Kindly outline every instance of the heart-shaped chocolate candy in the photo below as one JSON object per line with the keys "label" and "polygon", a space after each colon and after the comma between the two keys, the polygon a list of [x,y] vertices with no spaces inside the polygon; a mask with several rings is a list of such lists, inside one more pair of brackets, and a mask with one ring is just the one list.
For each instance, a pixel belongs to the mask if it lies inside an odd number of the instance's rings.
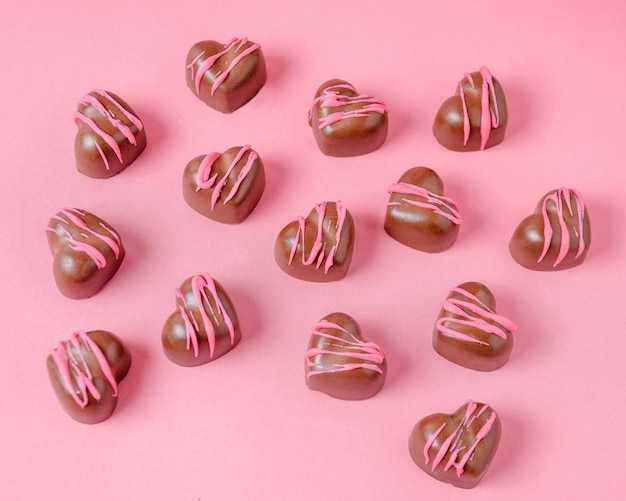
{"label": "heart-shaped chocolate candy", "polygon": [[241,147],[234,147],[227,150],[223,153],[213,153],[196,157],[186,165],[183,175],[183,195],[188,205],[202,215],[219,222],[233,224],[243,221],[254,209],[262,196],[265,185],[265,173],[263,163],[259,155],[248,145]]}
{"label": "heart-shaped chocolate candy", "polygon": [[420,420],[412,430],[409,440],[409,452],[414,462],[424,471],[437,480],[451,484],[457,487],[469,489],[475,487],[484,476],[496,452],[501,434],[500,419],[490,405],[469,401],[453,414],[449,415],[439,413],[430,415]]}
{"label": "heart-shaped chocolate candy", "polygon": [[390,195],[384,225],[386,232],[397,241],[412,248],[430,253],[441,252],[452,246],[457,239],[461,217],[456,203],[451,199],[443,196],[444,190],[442,181],[435,171],[427,167],[416,167],[409,170],[402,175],[398,182],[387,188]]}
{"label": "heart-shaped chocolate candy", "polygon": [[162,344],[165,355],[173,362],[181,366],[190,367],[208,363],[224,355],[233,349],[241,339],[241,332],[238,318],[232,302],[223,287],[206,272],[188,278],[175,290],[176,302],[176,310],[166,321],[162,331]]}
{"label": "heart-shaped chocolate candy", "polygon": [[63,409],[76,421],[87,424],[95,424],[106,420],[113,412],[117,404],[118,396],[118,385],[129,371],[131,360],[130,353],[118,337],[108,331],[97,330],[93,331],[73,333],[69,340],[60,342],[51,352],[47,358],[47,369],[51,384]]}
{"label": "heart-shaped chocolate candy", "polygon": [[348,272],[352,259],[355,231],[353,219],[350,213],[341,201],[317,203],[306,218],[300,216],[282,229],[276,239],[274,253],[275,259],[280,268],[288,274],[299,279],[315,282],[329,282],[344,278]]}
{"label": "heart-shaped chocolate candy", "polygon": [[481,67],[478,72],[466,73],[463,79],[458,84],[455,95],[449,98],[443,102],[436,115],[433,126],[433,132],[438,142],[445,147],[454,151],[476,151],[495,146],[504,140],[508,119],[507,107],[504,92],[498,80],[492,76],[487,67]]}
{"label": "heart-shaped chocolate candy", "polygon": [[95,89],[81,99],[73,118],[78,128],[75,138],[75,153],[76,165],[79,172],[93,178],[108,178],[117,174],[126,168],[142,153],[146,146],[146,135],[143,123],[134,111],[125,101],[115,94],[101,89]]}
{"label": "heart-shaped chocolate candy", "polygon": [[118,233],[102,219],[84,210],[73,208],[64,208],[51,218],[46,229],[48,243],[53,255],[53,273],[56,284],[61,293],[69,298],[78,299],[88,298],[99,292],[118,270],[125,255],[125,251]]}
{"label": "heart-shaped chocolate candy", "polygon": [[325,155],[337,157],[345,157],[361,155],[372,152],[382,146],[387,136],[388,122],[388,111],[383,101],[375,97],[359,94],[353,86],[344,80],[333,79],[327,81],[318,88],[308,115],[308,120],[319,148]]}
{"label": "heart-shaped chocolate candy", "polygon": [[232,38],[227,44],[209,40],[199,42],[193,45],[187,54],[186,63],[186,79],[187,85],[195,95],[209,106],[223,113],[231,113],[250,101],[266,83],[267,75],[264,56],[259,44],[244,38]]}
{"label": "heart-shaped chocolate candy", "polygon": [[436,352],[448,360],[461,366],[480,371],[493,371],[504,365],[509,359],[513,346],[512,333],[517,330],[516,324],[509,319],[495,312],[496,303],[492,292],[483,284],[476,282],[466,282],[451,290],[443,305],[433,331],[433,346]]}
{"label": "heart-shaped chocolate candy", "polygon": [[385,354],[381,348],[374,343],[364,341],[360,327],[356,320],[344,313],[336,312],[326,316],[314,325],[305,359],[305,380],[309,389],[322,392],[334,398],[346,400],[362,400],[372,397],[382,389],[386,378],[387,366]]}
{"label": "heart-shaped chocolate candy", "polygon": [[549,192],[542,197],[535,209],[534,213],[528,216],[519,224],[510,241],[509,248],[511,255],[519,264],[528,269],[540,271],[553,271],[567,269],[581,264],[587,255],[591,241],[591,236],[589,215],[582,197],[578,191],[564,187]]}

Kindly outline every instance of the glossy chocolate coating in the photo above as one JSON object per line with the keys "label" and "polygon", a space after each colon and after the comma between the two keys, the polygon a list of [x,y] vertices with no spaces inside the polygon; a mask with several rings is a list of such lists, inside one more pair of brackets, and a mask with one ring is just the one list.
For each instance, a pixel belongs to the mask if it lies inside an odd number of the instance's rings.
{"label": "glossy chocolate coating", "polygon": [[358,93],[354,87],[344,80],[332,79],[321,85],[316,92],[312,106],[309,112],[308,123],[312,128],[314,137],[320,149],[325,155],[337,157],[347,157],[365,154],[376,150],[385,142],[388,128],[388,114],[384,103],[379,99]]}
{"label": "glossy chocolate coating", "polygon": [[352,259],[355,232],[353,219],[350,213],[341,201],[317,203],[305,219],[301,216],[284,227],[277,237],[274,250],[275,259],[280,268],[288,274],[299,279],[314,282],[327,282],[339,280],[345,277],[349,269]]}
{"label": "glossy chocolate coating", "polygon": [[190,161],[185,168],[183,175],[183,196],[188,205],[199,213],[209,218],[222,223],[235,224],[241,222],[251,213],[258,203],[263,193],[265,185],[265,174],[263,162],[256,152],[246,145],[242,147],[233,147],[220,154],[216,153],[199,156]]}
{"label": "glossy chocolate coating", "polygon": [[438,413],[430,415],[420,420],[412,430],[409,440],[409,452],[414,462],[425,472],[437,480],[467,489],[475,487],[484,476],[496,452],[501,434],[501,421],[491,407],[482,403],[475,403],[470,400],[451,415]]}
{"label": "glossy chocolate coating", "polygon": [[232,350],[241,341],[241,332],[238,318],[231,300],[222,285],[206,273],[187,278],[176,291],[176,309],[165,322],[161,337],[164,354],[174,363],[187,367],[202,365],[217,359]]}
{"label": "glossy chocolate coating", "polygon": [[53,256],[53,273],[56,284],[61,293],[69,298],[78,299],[88,298],[99,292],[118,270],[126,253],[119,235],[108,223],[91,213],[80,209],[65,208],[51,218],[46,229],[47,240]]}
{"label": "glossy chocolate coating", "polygon": [[496,314],[496,303],[494,295],[485,285],[477,282],[469,282],[459,285],[450,292],[443,305],[433,331],[433,347],[435,351],[448,360],[461,366],[478,371],[492,371],[501,367],[509,360],[513,345],[513,333],[516,329],[516,325],[506,317]]}
{"label": "glossy chocolate coating", "polygon": [[432,253],[441,252],[451,247],[455,242],[458,235],[461,219],[456,203],[452,200],[443,196],[444,192],[443,182],[436,172],[427,167],[415,167],[404,173],[397,182],[389,188],[390,197],[388,202],[384,226],[386,232],[397,241],[412,248],[422,251]]}
{"label": "glossy chocolate coating", "polygon": [[382,388],[386,378],[387,364],[384,352],[374,343],[365,341],[362,336],[360,327],[356,320],[344,313],[336,312],[326,316],[314,326],[305,359],[305,380],[309,389],[322,392],[334,398],[345,400],[363,400],[376,395]]}
{"label": "glossy chocolate coating", "polygon": [[223,113],[231,113],[250,101],[260,90],[267,81],[266,63],[260,45],[244,38],[234,38],[226,44],[210,40],[198,42],[192,46],[187,55],[186,62],[186,81],[189,88],[198,98],[212,108]]}
{"label": "glossy chocolate coating", "polygon": [[122,99],[114,93],[101,90],[93,90],[80,101],[74,117],[78,129],[75,138],[75,153],[76,165],[79,172],[93,178],[109,178],[119,173],[131,164],[142,153],[146,146],[146,133],[142,122],[132,108]]}
{"label": "glossy chocolate coating", "polygon": [[516,229],[509,243],[509,249],[512,256],[519,264],[528,269],[539,271],[554,271],[566,269],[579,265],[583,262],[588,252],[591,241],[590,221],[587,209],[580,193],[575,190],[566,188],[562,188],[548,192],[541,198],[533,213],[522,220]]}
{"label": "glossy chocolate coating", "polygon": [[[440,107],[436,115],[433,126],[433,133],[439,143],[448,149],[455,151],[476,151],[492,147],[500,143],[504,140],[508,119],[508,115],[505,97],[502,87],[498,80],[490,74],[488,69],[483,67],[478,71],[466,75],[458,84],[455,95],[445,100]],[[484,99],[486,94],[489,99]]]}
{"label": "glossy chocolate coating", "polygon": [[101,330],[94,331],[74,333],[70,340],[59,343],[47,358],[46,365],[52,387],[62,407],[74,420],[86,424],[100,423],[110,417],[116,407],[118,399],[118,391],[117,384],[124,379],[129,370],[132,356],[121,340],[112,333]]}

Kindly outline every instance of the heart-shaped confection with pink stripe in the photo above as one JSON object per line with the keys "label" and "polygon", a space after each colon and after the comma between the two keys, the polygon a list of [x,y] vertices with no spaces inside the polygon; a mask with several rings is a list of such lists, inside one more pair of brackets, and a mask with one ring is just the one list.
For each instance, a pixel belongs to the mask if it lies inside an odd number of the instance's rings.
{"label": "heart-shaped confection with pink stripe", "polygon": [[73,118],[78,128],[75,138],[75,155],[77,170],[87,176],[94,178],[108,178],[117,174],[133,163],[144,150],[147,144],[145,128],[142,121],[129,105],[121,98],[115,94],[101,89],[95,89],[81,99]]}
{"label": "heart-shaped confection with pink stripe", "polygon": [[519,264],[528,269],[539,271],[553,271],[567,269],[581,264],[587,255],[591,241],[591,233],[589,215],[584,201],[580,193],[576,190],[563,187],[549,192],[541,198],[533,213],[521,221],[510,240],[509,249],[512,256]]}
{"label": "heart-shaped confection with pink stripe", "polygon": [[513,334],[517,329],[516,324],[506,317],[495,313],[496,302],[493,293],[484,285],[477,282],[466,282],[452,289],[444,302],[433,331],[433,346],[436,352],[448,360],[461,366],[480,371],[493,371],[503,366],[509,359],[513,346]]}
{"label": "heart-shaped confection with pink stripe", "polygon": [[49,378],[55,393],[63,409],[76,421],[87,424],[95,424],[103,421],[110,417],[116,407],[118,399],[118,384],[128,374],[132,356],[120,338],[109,332],[100,330],[86,332],[79,331],[72,334],[69,340],[60,342],[50,353],[47,359],[47,367]]}
{"label": "heart-shaped confection with pink stripe", "polygon": [[213,361],[231,351],[241,341],[241,332],[238,318],[231,300],[222,286],[206,272],[186,279],[179,288],[175,289],[176,309],[169,317],[163,327],[161,340],[165,355],[173,362],[179,365],[189,367],[201,365]]}
{"label": "heart-shaped confection with pink stripe", "polygon": [[263,193],[265,186],[265,175],[263,162],[258,154],[248,145],[240,147],[233,147],[222,153],[213,153],[196,157],[186,165],[183,175],[183,195],[188,205],[199,213],[211,219],[224,223],[234,224],[242,221],[251,213],[258,203]]}
{"label": "heart-shaped confection with pink stripe", "polygon": [[77,208],[64,208],[51,218],[46,229],[47,239],[53,258],[53,273],[56,284],[61,293],[69,298],[78,299],[88,298],[99,292],[118,270],[126,253],[119,234],[105,221],[91,213]]}
{"label": "heart-shaped confection with pink stripe", "polygon": [[260,90],[266,82],[267,76],[265,60],[260,45],[244,38],[234,38],[225,44],[211,40],[198,42],[192,46],[187,55],[186,62],[186,81],[189,88],[197,97],[211,107],[223,113],[231,113],[250,101]]}
{"label": "heart-shaped confection with pink stripe", "polygon": [[492,147],[500,143],[504,140],[508,119],[508,115],[505,97],[501,84],[490,72],[486,67],[481,67],[478,71],[466,74],[458,84],[455,95],[444,101],[437,112],[433,126],[433,133],[440,144],[453,151],[477,151]]}
{"label": "heart-shaped confection with pink stripe", "polygon": [[387,107],[381,99],[360,93],[349,83],[343,80],[333,79],[321,84],[316,93],[308,117],[309,124],[312,128],[314,137],[320,149],[326,156],[343,157],[355,156],[369,153],[379,148],[385,142],[388,128],[388,114]]}
{"label": "heart-shaped confection with pink stripe", "polygon": [[323,392],[334,398],[346,400],[362,400],[372,397],[382,389],[386,378],[387,368],[386,358],[382,349],[377,344],[363,340],[360,326],[355,319],[344,313],[337,312],[326,316],[314,325],[305,359],[305,380],[308,387],[312,390]]}
{"label": "heart-shaped confection with pink stripe", "polygon": [[404,173],[399,180],[388,188],[390,195],[384,225],[385,231],[397,241],[415,249],[430,253],[441,252],[451,247],[457,238],[461,221],[461,216],[456,202],[450,198],[444,196],[444,187],[441,179],[436,172],[427,167],[415,167]]}
{"label": "heart-shaped confection with pink stripe", "polygon": [[435,413],[423,418],[414,427],[409,438],[409,452],[414,462],[425,472],[437,480],[467,489],[475,487],[485,475],[497,450],[501,434],[501,426],[499,418],[490,405],[469,401],[452,414]]}
{"label": "heart-shaped confection with pink stripe", "polygon": [[344,278],[348,272],[352,259],[355,232],[353,219],[349,211],[341,201],[317,203],[306,218],[301,216],[284,227],[280,232],[276,239],[274,251],[275,260],[281,269],[295,278],[315,282],[329,282]]}

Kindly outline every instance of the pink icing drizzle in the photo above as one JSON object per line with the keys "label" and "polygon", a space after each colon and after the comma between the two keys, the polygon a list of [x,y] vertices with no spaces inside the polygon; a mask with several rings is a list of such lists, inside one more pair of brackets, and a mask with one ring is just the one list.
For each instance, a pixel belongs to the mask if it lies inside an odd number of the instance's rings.
{"label": "pink icing drizzle", "polygon": [[[195,65],[201,57],[205,55],[204,51],[195,58],[187,67],[191,71],[191,76],[195,83],[196,94],[200,94],[200,89],[202,80],[206,72],[212,68],[219,58],[225,55],[232,50],[234,55],[244,47],[249,41],[245,36],[244,38],[234,38],[227,44],[223,50],[216,53],[207,58],[199,67],[195,73]],[[213,95],[221,84],[228,76],[239,62],[245,57],[261,47],[259,43],[252,43],[252,45],[233,58],[229,65],[224,71],[217,74],[211,88],[211,95]]]}
{"label": "pink icing drizzle", "polygon": [[[455,430],[446,439],[442,444],[432,463],[431,471],[434,471],[441,463],[446,455],[451,451],[450,457],[444,466],[444,471],[448,471],[451,467],[455,468],[457,476],[459,479],[464,472],[465,466],[479,444],[490,432],[497,417],[495,412],[492,410],[490,416],[481,427],[476,435],[476,440],[468,447],[463,443],[461,435],[462,430],[470,427],[475,419],[476,419],[490,407],[485,404],[476,412],[478,405],[470,400],[467,403],[467,408],[463,418]],[[430,450],[437,439],[447,424],[444,422],[427,441],[424,447],[423,452],[426,464],[430,464]],[[467,449],[459,459],[459,455],[467,448]]]}
{"label": "pink icing drizzle", "polygon": [[[379,365],[383,363],[385,356],[384,352],[377,344],[360,340],[351,333],[336,323],[326,320],[322,320],[313,326],[313,335],[319,336],[325,340],[325,345],[334,349],[310,348],[306,353],[305,359],[307,367],[316,369],[307,371],[307,378],[323,373],[340,372],[362,369],[368,369],[379,373],[383,372]],[[330,368],[314,362],[314,358],[320,355],[334,355],[351,358],[358,361],[350,363],[334,364]],[[348,335],[349,339],[322,332],[322,329],[333,329]]]}
{"label": "pink icing drizzle", "polygon": [[[194,302],[199,312],[202,322],[202,326],[199,325],[195,317],[190,310],[190,306],[185,300],[185,296],[180,288],[175,289],[175,295],[183,304],[178,307],[186,328],[187,342],[187,350],[193,348],[195,358],[199,355],[198,333],[202,327],[207,336],[210,358],[214,354],[216,341],[215,324],[220,325],[220,314],[229,332],[231,346],[235,341],[235,329],[233,323],[218,295],[215,282],[207,272],[191,277],[191,286]],[[215,304],[215,310],[209,299],[209,294]]]}
{"label": "pink icing drizzle", "polygon": [[[424,188],[413,184],[402,182],[391,185],[388,189],[388,193],[396,193],[404,195],[410,195],[423,198],[426,201],[414,200],[402,197],[402,201],[410,205],[428,209],[458,225],[462,221],[457,205],[452,199],[435,194]],[[400,202],[390,202],[388,206],[400,205]]]}
{"label": "pink icing drizzle", "polygon": [[302,262],[305,266],[314,264],[317,270],[324,261],[324,269],[327,274],[334,263],[334,257],[340,243],[341,235],[347,212],[346,208],[341,201],[336,201],[337,216],[336,231],[336,241],[325,256],[326,244],[323,240],[323,226],[327,203],[326,201],[315,205],[314,209],[317,213],[318,219],[317,236],[311,248],[308,256],[305,255],[304,242],[304,235],[306,224],[306,219],[300,215],[298,218],[299,227],[291,248],[288,264],[291,265],[296,254],[300,239],[302,239]]}
{"label": "pink icing drizzle", "polygon": [[[481,67],[479,71],[482,77],[481,100],[481,121],[480,126],[481,142],[480,149],[483,150],[490,136],[491,129],[499,127],[500,121],[500,114],[495,92],[495,88],[492,75],[487,67]],[[470,136],[470,120],[462,81],[459,85],[459,92],[461,99],[463,111],[464,131],[464,145],[466,145]],[[465,76],[473,88],[475,84],[471,73],[466,73]],[[490,106],[490,100],[493,105],[493,107]]]}
{"label": "pink icing drizzle", "polygon": [[111,228],[101,221],[99,224],[99,228],[103,229],[107,234],[100,233],[89,227],[82,218],[86,217],[86,212],[78,209],[64,208],[50,219],[59,222],[53,226],[49,226],[45,229],[67,239],[70,248],[76,251],[83,252],[89,256],[94,262],[99,270],[106,266],[106,259],[104,255],[96,246],[89,243],[89,239],[97,239],[102,241],[110,248],[114,255],[115,259],[119,258],[121,250],[121,240],[118,234]]}
{"label": "pink icing drizzle", "polygon": [[554,268],[566,257],[569,251],[570,243],[570,238],[567,224],[564,217],[564,208],[563,199],[570,215],[574,216],[574,211],[571,201],[572,194],[577,204],[577,222],[578,226],[572,228],[578,239],[578,247],[574,258],[579,258],[586,248],[583,234],[584,226],[585,205],[581,195],[576,190],[563,187],[544,198],[541,211],[543,217],[544,227],[544,245],[543,250],[537,261],[539,263],[544,259],[551,245],[553,232],[548,213],[547,205],[549,201],[555,204],[557,211],[557,221],[559,226],[561,237],[559,252],[553,265]]}
{"label": "pink icing drizzle", "polygon": [[216,183],[218,173],[216,172],[211,175],[212,168],[215,162],[221,155],[218,153],[211,153],[203,158],[196,174],[196,192],[201,190],[214,188],[211,197],[211,209],[214,209],[223,189],[228,182],[231,173],[247,152],[250,152],[246,162],[240,171],[233,185],[223,201],[223,204],[228,203],[237,193],[241,185],[250,172],[258,156],[255,151],[252,150],[250,145],[242,146],[229,166],[226,172],[220,180]]}
{"label": "pink icing drizzle", "polygon": [[322,94],[314,99],[311,109],[317,104],[322,108],[337,108],[352,104],[365,104],[361,108],[349,111],[337,111],[320,118],[318,127],[320,130],[339,121],[350,118],[366,117],[371,113],[385,114],[387,109],[383,101],[377,98],[361,94],[354,96],[346,96],[339,93],[338,89],[347,89],[356,93],[356,89],[352,86],[348,84],[337,84],[323,90]]}
{"label": "pink icing drizzle", "polygon": [[[115,117],[113,113],[97,96],[106,99],[120,110],[124,117],[140,131],[143,131],[143,124],[140,119],[123,106],[120,102],[111,96],[106,90],[96,89],[83,97],[79,103],[90,106],[99,112],[114,127],[120,132],[131,145],[137,145],[137,139],[130,127],[125,124],[119,119]],[[120,146],[113,136],[107,133],[92,119],[85,114],[77,110],[74,114],[74,118],[75,122],[81,121],[91,128],[95,134],[103,140],[111,149],[114,152],[120,163],[123,163],[121,150]],[[107,170],[109,169],[109,163],[107,158],[101,147],[96,143],[97,149]]]}
{"label": "pink icing drizzle", "polygon": [[461,288],[453,288],[451,292],[464,296],[467,300],[452,297],[448,297],[443,304],[443,310],[460,318],[443,316],[438,319],[436,323],[436,329],[443,333],[460,340],[489,346],[488,343],[480,340],[451,328],[446,325],[451,323],[470,327],[484,332],[488,334],[492,334],[506,340],[508,336],[507,332],[512,333],[517,330],[517,325],[506,317],[496,314],[490,309],[475,295]]}
{"label": "pink icing drizzle", "polygon": [[101,396],[95,384],[93,375],[87,362],[85,352],[91,352],[96,359],[104,377],[111,387],[113,396],[117,396],[117,384],[112,370],[108,361],[98,345],[84,332],[74,332],[68,341],[60,342],[57,347],[52,350],[50,354],[57,367],[62,383],[71,395],[76,404],[84,409],[88,404],[90,394],[96,400],[100,400]]}

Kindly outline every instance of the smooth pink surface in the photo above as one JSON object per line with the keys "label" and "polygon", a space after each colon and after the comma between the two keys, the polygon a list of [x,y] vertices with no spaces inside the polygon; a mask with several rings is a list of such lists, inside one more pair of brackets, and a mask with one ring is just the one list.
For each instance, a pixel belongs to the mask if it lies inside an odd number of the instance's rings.
{"label": "smooth pink surface", "polygon": [[[1,135],[3,233],[0,266],[4,320],[0,356],[0,487],[2,499],[363,500],[466,499],[470,500],[617,499],[626,493],[623,469],[626,459],[626,362],[626,333],[621,315],[626,297],[626,189],[625,90],[626,5],[622,0],[590,2],[477,0],[300,2],[281,1],[175,2],[155,0],[104,8],[96,2],[25,2],[4,5],[0,23],[2,120]],[[60,407],[46,377],[45,358],[55,345],[76,330],[108,329],[127,341],[134,361],[119,389],[119,405],[110,420],[92,427],[73,422]],[[413,425],[427,414],[452,411],[469,399],[488,402],[498,410],[503,430],[499,450],[483,481],[474,490],[462,491],[429,478],[410,460],[407,442]],[[356,402],[339,401],[305,388],[302,361],[313,324],[332,311],[344,311],[359,321],[366,339],[385,347],[389,368],[386,386],[372,399]],[[187,369],[171,363],[161,351],[160,332],[171,308],[173,289],[191,274],[207,271],[227,288],[241,319],[243,340],[231,353],[205,366]],[[449,288],[464,281],[482,281],[495,293],[498,311],[517,322],[516,345],[508,364],[493,373],[474,372],[441,359],[431,347],[431,332]],[[78,301],[63,297],[55,287],[44,229],[51,213],[75,205],[102,217],[119,231],[128,254],[116,277],[95,297]],[[579,190],[585,198],[592,224],[592,245],[582,266],[547,274],[521,268],[509,255],[508,242],[517,225],[545,192],[563,185]],[[312,284],[285,275],[273,260],[273,242],[285,222],[322,201],[339,199],[352,211],[356,226],[354,260],[345,280]],[[198,215],[185,204],[180,187],[184,165],[197,155],[252,143],[266,165],[267,190],[251,216],[239,225],[223,225]],[[144,121],[149,144],[142,156],[120,175],[103,181],[78,174],[73,157],[75,103],[91,88],[105,88],[124,98]],[[446,190],[463,208],[464,223],[454,247],[433,256],[398,244],[382,230],[389,187],[408,167],[429,165],[446,180]],[[378,151],[354,158],[328,158],[318,150],[306,117],[316,87],[329,78],[341,78],[384,100],[389,109],[389,136]],[[196,41],[210,39],[226,42],[236,35],[261,43],[268,66],[268,82],[253,100],[229,116],[205,106],[185,85],[185,54]],[[431,136],[432,121],[441,102],[454,93],[460,75],[485,65],[502,82],[511,116],[505,142],[484,152],[461,153],[446,150]]]}

